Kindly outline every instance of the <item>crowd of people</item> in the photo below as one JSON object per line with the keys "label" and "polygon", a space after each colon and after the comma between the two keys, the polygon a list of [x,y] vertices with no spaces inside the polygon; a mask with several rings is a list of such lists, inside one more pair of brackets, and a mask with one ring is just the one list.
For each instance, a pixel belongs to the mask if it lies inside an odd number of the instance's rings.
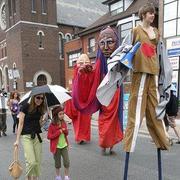
{"label": "crowd of people", "polygon": [[[133,63],[132,81],[131,86],[129,104],[128,123],[125,132],[123,130],[123,85],[117,83],[115,92],[109,105],[105,106],[99,102],[96,96],[98,87],[108,72],[108,66],[107,61],[119,45],[116,31],[112,28],[108,26],[100,32],[98,40],[98,50],[95,64],[93,65],[86,54],[82,54],[78,59],[74,68],[74,72],[72,92],[72,99],[68,101],[63,105],[56,106],[52,110],[51,123],[46,127],[47,133],[47,137],[50,141],[50,150],[53,154],[56,176],[56,180],[62,180],[61,169],[61,156],[63,160],[65,180],[69,180],[69,170],[70,164],[68,146],[68,129],[64,117],[64,112],[72,121],[74,130],[75,140],[78,144],[84,144],[91,141],[91,117],[94,112],[99,111],[98,123],[99,143],[102,155],[114,154],[113,147],[123,140],[124,144],[124,152],[134,152],[138,131],[144,117],[146,117],[146,123],[151,136],[157,148],[164,150],[169,149],[169,138],[165,129],[163,119],[157,119],[156,112],[156,106],[158,105],[157,86],[157,80],[159,73],[159,67],[157,63],[157,56],[156,51],[159,40],[159,30],[151,26],[155,16],[155,10],[153,6],[149,4],[142,7],[139,12],[139,16],[141,20],[140,24],[132,30],[132,46],[137,42],[141,42],[141,47],[134,56]],[[21,137],[26,163],[26,176],[27,180],[37,180],[41,173],[42,145],[41,133],[42,125],[46,121],[45,112],[47,115],[47,106],[44,94],[38,94],[31,97],[30,101],[20,105],[20,97],[18,92],[16,91],[11,93],[7,103],[13,119],[12,132],[17,134],[16,140],[14,146],[19,147]],[[173,89],[170,100],[166,107],[166,125],[172,127],[178,139],[177,144],[180,144],[180,136],[175,126],[175,119],[177,115],[178,103],[176,98],[176,112],[172,112],[175,108],[171,109],[173,102]],[[0,136],[6,136],[6,113],[7,109],[5,100],[7,95],[2,89],[1,93],[0,124]]]}

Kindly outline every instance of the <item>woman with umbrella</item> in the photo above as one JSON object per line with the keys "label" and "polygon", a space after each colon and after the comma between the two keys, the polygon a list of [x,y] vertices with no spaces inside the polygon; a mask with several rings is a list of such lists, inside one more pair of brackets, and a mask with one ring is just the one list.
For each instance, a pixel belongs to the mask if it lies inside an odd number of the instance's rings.
{"label": "woman with umbrella", "polygon": [[37,179],[40,175],[40,169],[42,150],[42,140],[40,134],[41,133],[42,133],[40,124],[41,118],[42,118],[44,113],[45,113],[46,107],[44,99],[44,94],[39,94],[32,96],[30,100],[30,103],[24,103],[20,111],[19,118],[19,124],[18,128],[16,142],[15,140],[14,146],[19,146],[20,135],[21,136],[23,148],[24,148],[24,152],[26,163],[26,174],[27,180],[37,180]]}

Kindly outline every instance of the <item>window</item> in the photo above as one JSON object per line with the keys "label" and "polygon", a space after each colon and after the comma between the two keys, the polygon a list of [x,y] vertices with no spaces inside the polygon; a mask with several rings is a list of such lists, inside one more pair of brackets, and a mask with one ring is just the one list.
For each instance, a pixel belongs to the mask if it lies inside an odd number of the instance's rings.
{"label": "window", "polygon": [[16,13],[16,0],[12,0],[12,3],[13,13]]}
{"label": "window", "polygon": [[4,50],[4,54],[6,58],[7,56],[7,47],[5,45]]}
{"label": "window", "polygon": [[4,52],[3,47],[1,50],[2,58],[4,58]]}
{"label": "window", "polygon": [[174,21],[169,21],[164,23],[164,37],[167,38],[165,37],[175,36],[176,34],[176,20],[172,20]]}
{"label": "window", "polygon": [[179,31],[180,25],[179,26],[180,18],[180,1],[178,0],[164,0],[164,29],[163,27],[164,31],[163,34],[164,38],[169,38],[167,37],[175,36],[179,35],[180,29]]}
{"label": "window", "polygon": [[76,62],[80,55],[80,52],[75,52],[68,55],[68,65],[69,67],[73,67],[76,63]]}
{"label": "window", "polygon": [[44,49],[43,44],[43,40],[44,32],[42,31],[38,31],[38,34],[37,32],[38,37],[39,49]]}
{"label": "window", "polygon": [[89,46],[88,52],[91,53],[95,51],[95,38],[90,38],[88,39],[89,43],[88,41],[88,48]]}
{"label": "window", "polygon": [[66,42],[70,41],[72,39],[72,35],[69,33],[68,32],[65,36]]}
{"label": "window", "polygon": [[120,28],[120,41],[121,43],[126,36],[132,29],[132,22],[127,22],[129,23],[122,24]]}
{"label": "window", "polygon": [[178,30],[177,35],[180,35],[180,17],[178,20]]}
{"label": "window", "polygon": [[9,16],[12,16],[12,5],[11,0],[8,0],[9,13]]}
{"label": "window", "polygon": [[134,0],[126,0],[124,1],[125,5],[124,4],[125,9],[123,10],[125,10],[131,5]]}
{"label": "window", "polygon": [[174,1],[175,0],[164,0],[164,4]]}
{"label": "window", "polygon": [[31,0],[31,8],[32,12],[36,12],[35,5],[35,0]]}
{"label": "window", "polygon": [[41,0],[41,4],[42,14],[46,14],[47,12],[47,0]]}
{"label": "window", "polygon": [[43,48],[42,39],[42,32],[40,32],[39,35],[39,48]]}
{"label": "window", "polygon": [[110,5],[110,9],[111,15],[115,15],[119,13],[123,12],[124,9],[123,4],[123,0],[121,0],[115,3]]}
{"label": "window", "polygon": [[164,6],[164,21],[166,21],[174,19],[177,17],[177,1],[172,3],[171,3]]}
{"label": "window", "polygon": [[60,58],[64,58],[64,44],[66,40],[64,37],[63,33],[60,32],[59,35],[59,50]]}

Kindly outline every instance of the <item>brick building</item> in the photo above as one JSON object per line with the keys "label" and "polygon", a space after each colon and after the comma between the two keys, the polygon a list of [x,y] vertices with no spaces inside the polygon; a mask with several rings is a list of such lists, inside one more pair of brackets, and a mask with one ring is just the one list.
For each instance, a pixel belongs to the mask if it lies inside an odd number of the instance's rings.
{"label": "brick building", "polygon": [[[22,92],[29,90],[32,87],[36,85],[49,84],[59,84],[64,86],[64,44],[65,42],[75,38],[76,33],[85,28],[103,14],[106,9],[99,1],[93,0],[90,4],[82,0],[77,1],[73,0],[66,1],[62,0],[0,0],[0,87],[10,91],[17,89]],[[92,11],[92,7],[98,4],[100,11],[93,9],[94,15],[96,15],[92,17],[88,14]],[[78,21],[74,18],[79,18],[82,17],[82,21]],[[82,14],[83,12],[86,12],[83,17]],[[83,18],[87,18],[85,22]],[[76,16],[73,14],[76,13]]]}
{"label": "brick building", "polygon": [[[65,44],[65,71],[66,83],[65,87],[69,89],[71,89],[72,84],[73,72],[73,65],[76,61],[78,57],[81,53],[86,53],[92,61],[95,61],[97,46],[97,41],[100,30],[109,25],[110,26],[116,28],[117,28],[118,35],[119,37],[119,41],[121,42],[127,33],[140,22],[138,15],[139,8],[144,4],[148,2],[149,2],[153,3],[156,8],[156,15],[155,20],[153,26],[159,27],[158,26],[158,0],[126,0],[122,1],[116,0],[107,0],[102,2],[104,4],[108,6],[109,7],[109,11],[95,22],[83,30],[78,33],[78,38]],[[127,86],[125,85],[125,93],[129,88],[130,78],[127,77],[126,82]]]}

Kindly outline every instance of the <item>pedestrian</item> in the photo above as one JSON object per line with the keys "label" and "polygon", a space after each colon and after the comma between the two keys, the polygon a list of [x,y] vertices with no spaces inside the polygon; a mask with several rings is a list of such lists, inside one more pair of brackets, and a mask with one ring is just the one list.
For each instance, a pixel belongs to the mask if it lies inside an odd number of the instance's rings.
{"label": "pedestrian", "polygon": [[175,120],[178,112],[178,99],[175,94],[176,92],[174,85],[172,84],[171,92],[170,95],[170,99],[167,105],[166,106],[166,117],[169,125],[174,131],[178,139],[178,142],[177,140],[176,144],[180,144],[180,136],[177,129],[176,128],[176,124]]}
{"label": "pedestrian", "polygon": [[11,93],[8,105],[9,105],[9,108],[11,112],[14,123],[13,124],[13,133],[15,133],[16,127],[18,130],[18,126],[19,120],[18,116],[20,109],[19,103],[20,99],[20,96],[18,92],[16,91],[15,91]]}
{"label": "pedestrian", "polygon": [[31,97],[30,103],[23,104],[20,110],[19,117],[19,122],[16,141],[15,140],[14,146],[18,146],[19,148],[19,143],[20,137],[21,135],[22,144],[24,149],[24,153],[26,164],[26,172],[25,177],[26,175],[27,180],[37,180],[40,175],[41,171],[41,166],[42,146],[42,141],[40,133],[41,134],[42,133],[40,123],[41,125],[41,120],[45,112],[46,108],[45,102],[44,99],[44,94],[39,94]]}
{"label": "pedestrian", "polygon": [[3,88],[1,91],[0,89],[0,138],[3,134],[3,136],[7,136],[6,132],[7,128],[6,119],[6,102],[7,94],[4,90]]}
{"label": "pedestrian", "polygon": [[70,164],[68,152],[68,138],[67,140],[68,131],[66,123],[64,120],[64,111],[62,107],[60,106],[56,107],[52,110],[52,112],[53,118],[48,130],[48,134],[47,137],[50,141],[50,150],[53,154],[55,163],[56,175],[56,176],[55,180],[62,180],[60,169],[61,169],[61,157],[63,158],[64,172],[64,176],[65,174],[64,180],[70,180],[69,175],[69,168]]}

